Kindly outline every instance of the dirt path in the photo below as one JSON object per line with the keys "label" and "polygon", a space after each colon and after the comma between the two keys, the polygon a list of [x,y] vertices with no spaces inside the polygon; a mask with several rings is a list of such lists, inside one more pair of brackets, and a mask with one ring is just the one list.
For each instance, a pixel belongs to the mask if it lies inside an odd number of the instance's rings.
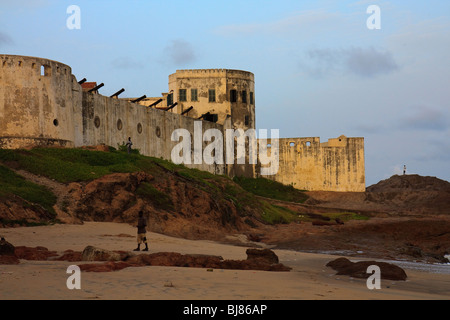
{"label": "dirt path", "polygon": [[43,186],[47,188],[57,197],[57,201],[54,207],[59,219],[64,222],[69,223],[80,223],[64,211],[70,201],[69,196],[69,192],[70,188],[68,184],[61,183],[46,177],[37,175],[24,170],[14,170],[15,173],[23,177],[27,180],[36,184]]}

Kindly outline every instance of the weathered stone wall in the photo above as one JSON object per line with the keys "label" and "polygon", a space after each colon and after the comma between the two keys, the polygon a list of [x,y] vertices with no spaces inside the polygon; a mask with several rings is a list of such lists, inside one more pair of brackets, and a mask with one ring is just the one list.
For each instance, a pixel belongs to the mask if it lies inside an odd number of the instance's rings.
{"label": "weathered stone wall", "polygon": [[[194,141],[195,119],[162,110],[146,107],[139,104],[119,99],[110,98],[94,93],[82,92],[82,132],[83,140],[81,145],[92,145],[105,144],[116,148],[120,145],[125,144],[130,136],[133,143],[133,148],[137,148],[144,155],[171,160],[172,149],[180,142],[171,140],[172,133],[177,129],[187,129],[191,135],[192,145]],[[212,166],[204,163],[195,165],[193,152],[191,158],[191,165],[185,165],[218,174],[226,174],[225,164]],[[205,131],[209,129],[216,129],[224,133],[224,126],[219,124],[205,121],[198,121],[202,123],[201,140]],[[203,148],[210,143],[201,141]]]}
{"label": "weathered stone wall", "polygon": [[[198,70],[177,70],[176,73],[169,75],[169,92],[173,92],[174,101],[179,102],[174,112],[181,113],[191,106],[195,107],[187,114],[193,118],[198,118],[203,114],[208,112],[218,115],[218,123],[223,124],[230,115],[234,127],[244,129],[255,128],[255,123],[254,74],[246,71],[225,69],[200,69]],[[180,89],[186,89],[187,97],[186,102],[180,101],[179,92]],[[209,89],[215,90],[215,102],[209,102]],[[236,90],[236,102],[231,102],[230,94],[231,90]],[[191,94],[191,89],[197,89],[197,100],[193,100]],[[242,96],[243,91],[245,91],[245,100]],[[247,124],[245,124],[245,117],[247,116]],[[251,102],[250,95],[254,96]]]}
{"label": "weathered stone wall", "polygon": [[320,144],[320,138],[316,137],[306,138],[283,138],[279,139],[279,158],[280,164],[278,173],[273,176],[267,176],[267,178],[289,185],[293,185],[295,188],[303,190],[328,191],[344,191],[365,192],[365,186],[364,138],[349,138],[342,136]]}
{"label": "weathered stone wall", "polygon": [[74,146],[72,90],[72,83],[75,79],[72,75],[70,67],[61,63],[46,59],[9,55],[0,55],[0,147],[15,148],[25,147],[29,145],[51,145]]}

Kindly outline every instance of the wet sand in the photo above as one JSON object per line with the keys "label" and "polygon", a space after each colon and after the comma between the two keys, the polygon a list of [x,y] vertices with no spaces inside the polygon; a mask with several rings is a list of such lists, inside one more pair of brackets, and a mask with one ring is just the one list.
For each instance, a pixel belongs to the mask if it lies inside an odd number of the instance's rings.
{"label": "wet sand", "polygon": [[[81,290],[69,290],[65,284],[70,275],[66,273],[67,267],[81,262],[49,261],[31,261],[21,260],[20,265],[0,265],[0,300],[24,300],[43,299],[60,300],[83,299],[114,299],[127,300],[131,299],[168,300],[291,300],[306,299],[311,300],[358,299],[407,300],[450,299],[450,275],[445,266],[434,273],[410,263],[402,264],[408,276],[408,281],[396,281],[382,280],[380,290],[368,290],[365,280],[335,275],[335,271],[324,265],[339,256],[332,255],[296,252],[287,250],[274,250],[282,263],[292,268],[291,272],[275,272],[232,270],[170,267],[133,267],[114,272],[100,273],[81,272]],[[44,247],[61,253],[68,249],[79,251],[90,245],[110,250],[122,250],[131,251],[136,247],[135,228],[127,224],[90,222],[83,225],[60,225],[26,228],[0,229],[0,234],[15,246]],[[184,254],[204,254],[219,255],[226,259],[246,259],[246,247],[222,244],[210,241],[197,241],[175,238],[153,233],[148,233],[150,253],[159,252],[178,252]],[[370,260],[366,258],[358,260]]]}

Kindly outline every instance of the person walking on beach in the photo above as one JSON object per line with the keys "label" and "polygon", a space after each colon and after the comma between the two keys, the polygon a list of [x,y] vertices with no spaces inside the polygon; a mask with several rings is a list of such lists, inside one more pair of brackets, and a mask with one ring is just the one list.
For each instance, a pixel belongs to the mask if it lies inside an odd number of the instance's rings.
{"label": "person walking on beach", "polygon": [[129,137],[127,143],[126,143],[128,155],[129,154],[131,153],[131,147],[133,144],[131,140],[131,137]]}
{"label": "person walking on beach", "polygon": [[148,245],[146,235],[146,222],[143,216],[143,211],[139,211],[139,215],[137,229],[137,239],[138,247],[133,251],[140,251],[140,247],[141,243],[144,243],[145,245],[145,249],[142,250],[144,251],[148,251]]}

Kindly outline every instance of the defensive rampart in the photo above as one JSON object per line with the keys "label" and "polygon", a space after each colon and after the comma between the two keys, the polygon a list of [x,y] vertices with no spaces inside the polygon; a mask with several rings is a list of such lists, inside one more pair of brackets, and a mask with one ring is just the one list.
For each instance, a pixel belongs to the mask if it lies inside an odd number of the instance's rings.
{"label": "defensive rampart", "polygon": [[[173,139],[173,133],[178,129],[187,130],[192,148],[190,166],[217,174],[237,175],[251,177],[258,176],[260,164],[238,163],[237,159],[232,163],[222,163],[208,164],[204,161],[194,162],[194,140],[201,129],[201,154],[212,141],[203,141],[203,134],[209,129],[215,129],[225,138],[227,129],[255,129],[254,75],[250,72],[224,69],[180,70],[169,77],[169,88],[182,109],[175,112],[135,103],[131,100],[108,97],[83,89],[67,65],[47,59],[10,55],[0,55],[0,148],[26,148],[32,146],[51,146],[74,147],[103,144],[115,147],[126,142],[130,136],[134,147],[139,149],[145,155],[171,160],[174,147],[181,142]],[[317,138],[305,138],[279,139],[278,172],[268,178],[306,190],[351,191],[365,191],[364,139],[341,137],[323,143]],[[215,113],[220,121],[202,121],[199,127],[198,114]],[[190,105],[196,105],[189,112],[183,113]],[[179,102],[180,94],[186,95]],[[270,140],[262,142],[271,144]],[[227,141],[223,141],[224,149]]]}

